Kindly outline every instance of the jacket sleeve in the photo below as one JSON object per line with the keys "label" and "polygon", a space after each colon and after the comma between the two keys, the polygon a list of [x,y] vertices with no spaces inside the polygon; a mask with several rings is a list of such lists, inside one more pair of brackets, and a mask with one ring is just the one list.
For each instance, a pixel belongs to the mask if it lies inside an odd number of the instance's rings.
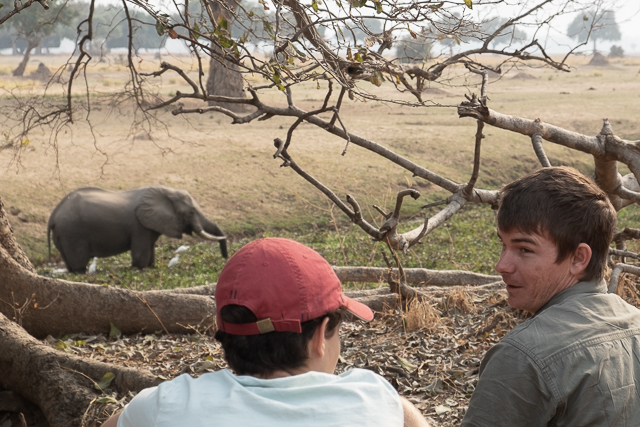
{"label": "jacket sleeve", "polygon": [[477,427],[546,426],[556,413],[557,401],[554,397],[552,388],[553,383],[547,372],[543,370],[542,364],[531,354],[527,354],[526,349],[517,347],[511,343],[502,341],[488,351],[481,364],[478,384],[470,400],[469,407],[460,427]]}

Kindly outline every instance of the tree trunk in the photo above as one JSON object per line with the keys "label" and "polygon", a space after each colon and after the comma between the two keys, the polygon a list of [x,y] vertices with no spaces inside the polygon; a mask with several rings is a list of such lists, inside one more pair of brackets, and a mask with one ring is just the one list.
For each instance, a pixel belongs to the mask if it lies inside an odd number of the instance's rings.
{"label": "tree trunk", "polygon": [[43,413],[50,427],[87,426],[93,425],[101,412],[110,413],[116,407],[108,405],[96,405],[94,401],[99,395],[94,386],[106,373],[111,372],[116,376],[110,385],[120,393],[139,390],[155,385],[160,382],[149,372],[88,360],[56,350],[34,339],[23,329],[0,313],[0,387],[10,390],[37,405]]}
{"label": "tree trunk", "polygon": [[25,53],[21,62],[18,66],[13,72],[13,77],[22,77],[26,69],[27,64],[29,60],[31,52],[34,48],[38,46],[39,43],[31,40],[29,40],[28,45],[25,51]]}
{"label": "tree trunk", "polygon": [[[217,56],[222,52],[221,48],[212,43],[211,49],[212,51],[210,62],[209,74],[206,87],[209,96],[245,97],[243,89],[243,79],[241,74],[237,65],[221,59]],[[212,2],[212,9],[215,16],[223,15],[230,25],[233,18],[233,12],[237,9],[237,4],[235,0],[228,1],[226,7],[221,7],[219,0]],[[208,105],[215,106],[219,106],[236,112],[244,110],[244,105],[240,104],[232,104],[209,101]]]}

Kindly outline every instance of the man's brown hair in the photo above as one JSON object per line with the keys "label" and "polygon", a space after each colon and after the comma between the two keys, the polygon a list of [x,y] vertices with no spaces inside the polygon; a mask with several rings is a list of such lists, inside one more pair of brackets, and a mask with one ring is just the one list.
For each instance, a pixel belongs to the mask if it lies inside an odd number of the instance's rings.
{"label": "man's brown hair", "polygon": [[592,257],[580,280],[588,280],[603,278],[606,266],[609,246],[612,239],[617,219],[616,212],[605,193],[591,180],[573,168],[565,167],[549,167],[540,169],[505,186],[502,190],[497,218],[498,229],[507,232],[517,229],[525,233],[534,233],[550,238],[558,247],[557,263],[563,261],[575,251],[580,243],[585,243],[591,248]]}

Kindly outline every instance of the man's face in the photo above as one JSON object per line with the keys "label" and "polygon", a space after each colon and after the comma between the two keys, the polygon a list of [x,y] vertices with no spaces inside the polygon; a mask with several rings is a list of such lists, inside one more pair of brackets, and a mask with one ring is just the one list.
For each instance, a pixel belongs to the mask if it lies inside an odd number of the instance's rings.
{"label": "man's face", "polygon": [[544,235],[524,233],[519,230],[515,229],[507,232],[498,229],[498,235],[502,242],[502,250],[499,260],[494,269],[502,275],[503,281],[507,284],[508,300],[509,305],[515,308],[534,313],[544,306],[554,295],[578,282],[578,278],[570,272],[573,256],[568,257],[560,263],[556,263],[557,253],[558,253],[556,244]]}

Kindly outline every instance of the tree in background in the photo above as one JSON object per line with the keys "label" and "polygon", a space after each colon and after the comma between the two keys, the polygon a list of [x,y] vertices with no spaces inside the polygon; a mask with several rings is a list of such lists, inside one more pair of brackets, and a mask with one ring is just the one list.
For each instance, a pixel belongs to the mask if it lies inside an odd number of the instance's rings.
{"label": "tree in background", "polygon": [[580,43],[587,43],[590,39],[593,43],[593,48],[594,54],[597,50],[597,40],[613,41],[617,41],[621,39],[621,34],[615,18],[615,13],[613,10],[599,9],[591,9],[586,12],[580,13],[576,16],[567,29],[567,35],[573,39],[575,39]]}
{"label": "tree in background", "polygon": [[503,45],[510,46],[513,44],[519,44],[526,40],[527,34],[517,26],[508,24],[509,18],[497,16],[496,17],[490,18],[482,22],[481,25],[482,31],[486,34],[492,34],[497,32],[497,34],[490,44],[493,47]]}
{"label": "tree in background", "polygon": [[[71,26],[79,15],[79,11],[74,5],[73,0],[54,0],[50,2],[48,11],[39,6],[29,9],[28,12],[16,14],[8,24],[12,29],[15,40],[22,40],[26,42],[23,59],[16,69],[13,72],[13,76],[19,77],[23,75],[33,49],[38,47],[48,37],[54,36],[62,28]],[[55,39],[49,39],[48,46],[44,47],[49,47],[52,41],[58,40],[58,46],[60,38]]]}

